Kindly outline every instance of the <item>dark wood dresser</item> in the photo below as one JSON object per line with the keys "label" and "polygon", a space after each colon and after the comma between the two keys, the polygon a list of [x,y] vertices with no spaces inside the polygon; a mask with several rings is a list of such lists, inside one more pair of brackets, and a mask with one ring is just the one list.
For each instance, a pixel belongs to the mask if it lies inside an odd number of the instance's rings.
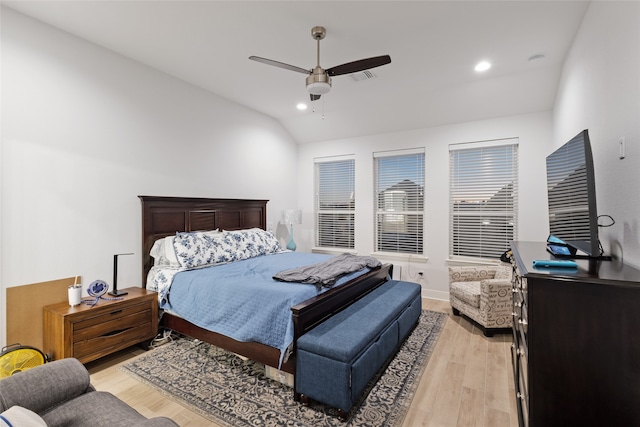
{"label": "dark wood dresser", "polygon": [[520,425],[535,427],[568,426],[640,426],[640,271],[617,261],[598,261],[578,260],[578,269],[568,270],[532,267],[533,260],[554,259],[546,250],[545,242],[513,242],[514,285],[513,289],[514,303],[512,358]]}

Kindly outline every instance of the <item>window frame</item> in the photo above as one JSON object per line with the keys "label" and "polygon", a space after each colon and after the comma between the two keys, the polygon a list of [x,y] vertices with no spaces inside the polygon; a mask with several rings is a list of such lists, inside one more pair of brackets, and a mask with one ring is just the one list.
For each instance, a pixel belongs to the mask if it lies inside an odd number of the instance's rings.
{"label": "window frame", "polygon": [[[500,139],[449,145],[449,255],[450,259],[489,260],[496,261],[500,254],[509,249],[511,241],[518,239],[518,212],[519,138],[514,138]],[[472,163],[472,169],[467,168],[460,170],[459,164],[465,162]],[[508,165],[503,168],[499,166],[501,154]],[[477,217],[481,220],[481,224],[473,224]],[[460,234],[466,234],[468,238],[461,238]],[[477,210],[471,205],[479,204]],[[472,156],[480,158],[473,161]]]}
{"label": "window frame", "polygon": [[[425,148],[417,148],[377,152],[373,152],[373,237],[374,253],[390,257],[410,258],[415,257],[421,258],[425,257],[425,190],[426,173]],[[412,173],[407,174],[389,169],[381,170],[381,159],[401,162],[402,158],[415,162]],[[402,202],[402,210],[396,210],[398,201]],[[383,185],[381,180],[389,181]],[[414,161],[409,158],[418,156]],[[388,227],[386,231],[381,228],[384,226]],[[391,207],[387,209],[389,199]],[[385,240],[384,234],[390,238]],[[402,246],[409,250],[401,250]]]}
{"label": "window frame", "polygon": [[[355,251],[355,217],[356,207],[355,184],[355,155],[338,156],[314,158],[314,216],[315,222],[314,251],[324,251],[331,252],[335,251],[346,252]],[[340,164],[344,164],[344,173],[339,175],[331,174],[331,179],[324,185],[337,186],[343,186],[347,181],[349,194],[348,198],[349,202],[347,208],[333,209],[321,208],[321,204],[331,202],[337,205],[341,202],[340,197],[344,198],[345,192],[341,192],[342,196],[332,198],[322,192],[321,171],[323,166],[330,165],[340,168]],[[346,226],[347,235],[340,237],[338,228],[343,221],[342,229]],[[322,236],[322,234],[327,228],[332,230],[333,235]],[[344,239],[344,245],[325,245],[330,241],[339,243]],[[322,219],[329,216],[334,216],[333,220]],[[347,216],[346,221],[339,220],[343,216]]]}

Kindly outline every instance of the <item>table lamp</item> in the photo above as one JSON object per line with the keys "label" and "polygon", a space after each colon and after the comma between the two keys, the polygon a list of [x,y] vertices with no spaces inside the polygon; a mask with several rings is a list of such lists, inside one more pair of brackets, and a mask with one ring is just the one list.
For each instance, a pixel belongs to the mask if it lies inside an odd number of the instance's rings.
{"label": "table lamp", "polygon": [[117,287],[118,271],[118,257],[121,255],[133,255],[133,253],[123,253],[121,254],[114,254],[113,265],[113,282],[112,291],[109,292],[109,296],[110,295],[118,297],[121,296],[129,294],[127,293],[129,292],[122,291],[118,291]]}

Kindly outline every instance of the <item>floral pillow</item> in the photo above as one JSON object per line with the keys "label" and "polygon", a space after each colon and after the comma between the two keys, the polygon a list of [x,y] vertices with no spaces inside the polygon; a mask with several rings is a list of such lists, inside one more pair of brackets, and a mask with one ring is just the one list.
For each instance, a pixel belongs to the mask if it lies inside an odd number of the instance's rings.
{"label": "floral pillow", "polygon": [[208,232],[180,233],[173,238],[173,245],[178,262],[183,268],[193,268],[232,262],[281,251],[280,244],[272,233],[258,228],[231,231],[215,234]]}
{"label": "floral pillow", "polygon": [[[150,252],[150,256],[154,258],[154,266],[177,268],[181,266],[176,256],[173,243],[176,236],[170,236],[156,240],[153,245]],[[222,232],[216,230],[216,231],[201,232],[206,235],[210,235],[221,234]],[[188,233],[177,233],[177,235],[186,234],[190,234]]]}

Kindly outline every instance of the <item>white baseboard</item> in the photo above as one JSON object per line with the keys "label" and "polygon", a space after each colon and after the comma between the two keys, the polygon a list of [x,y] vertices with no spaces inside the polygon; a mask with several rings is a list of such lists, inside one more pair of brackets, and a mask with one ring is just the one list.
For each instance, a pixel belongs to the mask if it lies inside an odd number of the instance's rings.
{"label": "white baseboard", "polygon": [[429,289],[425,289],[423,286],[421,294],[423,298],[427,298],[445,301],[449,301],[449,294],[448,292]]}

